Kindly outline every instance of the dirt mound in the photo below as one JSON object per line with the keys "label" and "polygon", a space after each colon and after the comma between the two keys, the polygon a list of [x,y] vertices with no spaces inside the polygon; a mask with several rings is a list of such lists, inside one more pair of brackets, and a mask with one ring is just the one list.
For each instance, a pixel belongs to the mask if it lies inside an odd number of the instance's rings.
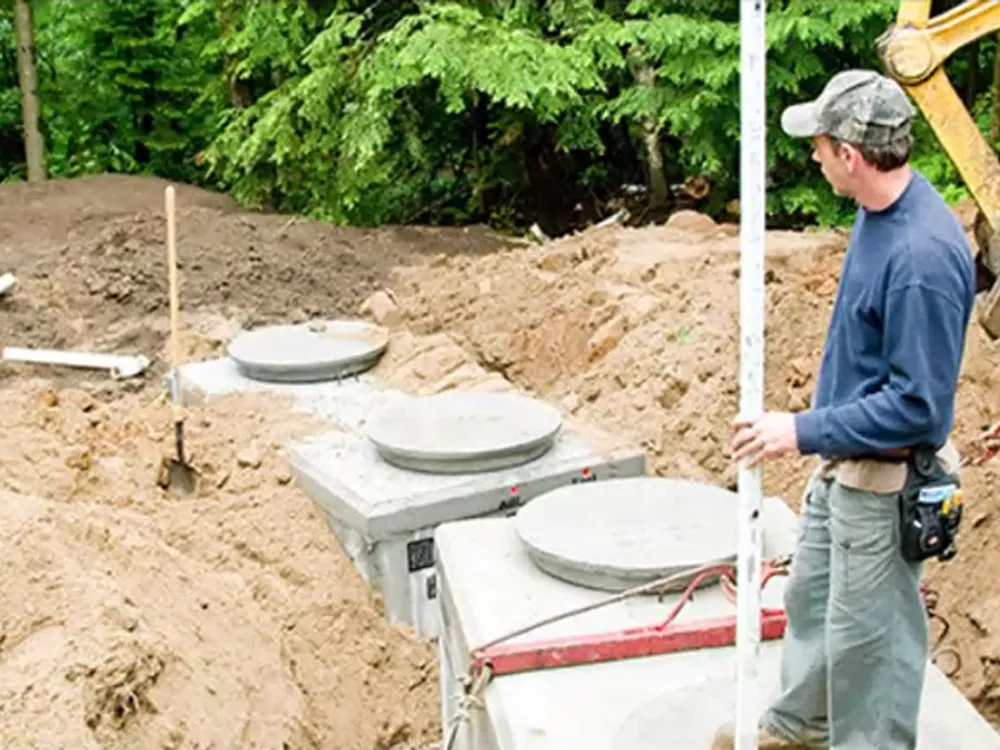
{"label": "dirt mound", "polygon": [[[433,267],[400,269],[391,290],[400,307],[399,320],[420,332],[456,331],[485,366],[591,422],[641,443],[654,471],[735,487],[736,468],[726,452],[738,406],[739,305],[739,246],[736,227],[718,226],[704,216],[681,212],[663,227],[636,230],[613,227],[593,230],[536,248],[524,248],[479,259],[455,258]],[[772,232],[768,235],[766,357],[766,403],[768,408],[798,410],[808,406],[846,242],[843,232],[797,233]],[[998,475],[996,463],[966,470],[971,517],[963,535],[961,555],[946,566],[931,565],[929,583],[940,595],[939,610],[951,625],[946,644],[958,648],[962,663],[955,680],[987,715],[1000,719],[1000,640],[1000,597],[995,596],[991,562],[998,554],[985,549],[1000,519],[1000,499],[994,499]],[[975,323],[971,325],[958,405],[956,437],[965,442],[999,418],[1000,354]],[[797,505],[813,460],[789,459],[772,463],[765,471],[765,490]],[[949,656],[941,667],[950,672],[955,660]]]}
{"label": "dirt mound", "polygon": [[[164,181],[150,178],[104,176],[85,180],[57,181],[39,186],[23,184],[0,187],[0,272],[12,271],[20,281],[15,293],[0,301],[0,341],[3,345],[124,351],[160,356],[168,324],[167,278],[163,200]],[[199,328],[199,316],[234,321],[239,326],[355,313],[361,301],[385,282],[390,269],[418,257],[490,252],[505,246],[504,240],[482,228],[455,229],[392,227],[373,230],[345,228],[285,216],[241,213],[225,196],[179,185],[177,226],[182,309],[197,312],[192,323]],[[0,364],[0,378],[12,375],[12,367]]]}
{"label": "dirt mound", "polygon": [[[145,378],[116,385],[103,374],[0,363],[0,456],[0,589],[4,596],[0,610],[0,745],[7,747],[156,747],[175,750],[211,747],[312,748],[416,748],[440,737],[436,662],[429,644],[385,623],[378,597],[372,594],[277,454],[278,444],[319,427],[294,417],[274,398],[233,397],[194,409],[187,422],[192,459],[204,474],[202,496],[184,501],[166,496],[159,485],[162,457],[172,453],[169,409],[163,398],[159,360]],[[131,351],[162,358],[168,327],[163,180],[106,176],[38,185],[0,186],[0,272],[13,271],[19,285],[0,302],[0,345]],[[503,241],[481,229],[343,229],[282,216],[246,214],[225,197],[178,185],[178,228],[185,351],[189,359],[215,355],[242,325],[357,313],[360,301],[383,284],[391,267],[413,259],[494,251]],[[490,378],[443,336],[426,340],[403,335],[378,369],[385,378],[425,392]]]}
{"label": "dirt mound", "polygon": [[[402,269],[393,290],[414,329],[422,333],[446,330],[459,333],[485,366],[502,373],[517,384],[613,428],[644,445],[655,470],[728,483],[735,481],[735,470],[724,451],[731,434],[728,425],[738,408],[739,258],[734,228],[716,226],[679,213],[667,227],[643,229],[603,228],[542,246],[475,259],[457,259],[430,269]],[[813,367],[818,357],[844,240],[840,233],[798,234],[788,232],[771,235],[768,275],[768,403],[775,408],[801,408],[809,397]],[[772,476],[773,490],[785,492],[789,485]]]}
{"label": "dirt mound", "polygon": [[[162,210],[164,202],[164,189],[169,183],[158,178],[122,175],[99,175],[80,178],[50,180],[40,183],[21,183],[0,185],[0,261],[17,265],[23,262],[32,262],[58,251],[64,246],[95,235],[107,221],[155,207]],[[237,212],[239,207],[229,196],[178,183],[175,187],[178,206],[193,206],[214,209],[222,213]]]}
{"label": "dirt mound", "polygon": [[45,383],[27,383],[0,391],[5,430],[0,435],[0,539],[0,588],[8,605],[0,607],[0,703],[5,707],[0,742],[4,747],[230,747],[359,748],[414,747],[438,734],[436,663],[431,646],[384,622],[379,605],[276,453],[276,445],[293,436],[307,434],[320,426],[293,417],[275,399],[244,396],[215,401],[195,411],[189,422],[190,441],[205,477],[201,497],[174,500],[157,486],[161,457],[169,454],[169,412],[164,402],[131,395],[109,407],[82,390],[53,391]]}
{"label": "dirt mound", "polygon": [[[435,654],[427,644],[385,623],[379,605],[276,453],[282,441],[320,429],[269,397],[233,396],[195,409],[187,423],[194,461],[206,475],[201,498],[171,499],[157,485],[162,457],[173,449],[157,363],[145,379],[116,386],[103,376],[0,363],[0,540],[0,693],[2,746],[153,747],[176,750],[212,747],[362,748],[417,747],[439,737]],[[463,386],[507,388],[506,377],[584,420],[642,444],[655,471],[732,485],[736,472],[725,452],[738,395],[738,245],[735,229],[683,211],[662,228],[595,230],[538,248],[511,249],[486,231],[395,228],[363,230],[240,212],[228,198],[178,185],[178,225],[186,351],[191,358],[215,355],[238,328],[258,322],[356,313],[367,297],[366,311],[398,329],[377,373],[394,384],[422,394]],[[128,177],[102,178],[0,187],[0,273],[13,270],[20,283],[0,304],[0,345],[88,348],[162,355],[168,326],[162,180]],[[768,265],[767,402],[770,408],[801,408],[808,402],[845,242],[840,233],[771,234]],[[951,628],[946,640],[962,658],[955,680],[988,716],[1000,719],[1000,598],[993,595],[990,538],[1000,519],[990,491],[998,482],[996,464],[966,471],[971,513],[957,561],[932,568],[930,580]],[[997,418],[1000,355],[974,324],[959,397],[958,438],[971,437]],[[766,489],[796,503],[811,461],[790,459],[767,468]],[[25,381],[33,371],[49,380]]]}

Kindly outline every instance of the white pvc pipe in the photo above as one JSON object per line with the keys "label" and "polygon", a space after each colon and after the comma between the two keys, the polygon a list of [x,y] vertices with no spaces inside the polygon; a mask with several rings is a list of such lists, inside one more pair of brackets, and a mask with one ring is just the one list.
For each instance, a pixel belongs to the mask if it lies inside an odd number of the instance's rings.
{"label": "white pvc pipe", "polygon": [[[740,0],[741,57],[740,78],[741,97],[740,180],[740,414],[757,415],[763,411],[764,375],[764,267],[765,255],[766,85],[765,0]],[[749,470],[741,465],[738,473],[739,507],[738,585],[736,650],[737,658],[735,750],[757,750],[757,724],[760,711],[757,667],[760,648],[761,553],[760,514],[762,486],[760,465]]]}
{"label": "white pvc pipe", "polygon": [[0,296],[4,295],[7,292],[14,287],[16,283],[16,279],[12,273],[6,273],[0,276]]}
{"label": "white pvc pipe", "polygon": [[150,365],[150,360],[142,355],[122,355],[106,354],[78,351],[5,347],[2,352],[3,360],[27,363],[58,365],[73,367],[108,370],[115,378],[130,378],[142,373]]}

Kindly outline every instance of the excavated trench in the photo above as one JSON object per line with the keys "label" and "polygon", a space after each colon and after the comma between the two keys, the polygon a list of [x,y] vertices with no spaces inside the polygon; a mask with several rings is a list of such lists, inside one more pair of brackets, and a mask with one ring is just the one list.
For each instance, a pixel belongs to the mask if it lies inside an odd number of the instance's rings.
{"label": "excavated trench", "polygon": [[[143,747],[266,746],[370,748],[417,747],[436,741],[440,733],[436,657],[427,642],[384,622],[379,598],[363,583],[276,451],[285,440],[320,429],[308,419],[292,418],[279,400],[248,394],[226,398],[194,411],[187,430],[193,459],[207,471],[209,495],[194,501],[167,500],[156,483],[159,461],[172,450],[169,413],[161,381],[167,324],[162,182],[138,178],[99,178],[34,187],[0,186],[0,272],[13,271],[19,283],[0,303],[0,338],[5,345],[88,348],[158,357],[144,381],[111,383],[100,374],[0,363],[0,455],[0,537],[9,542],[0,549],[0,744],[6,746]],[[393,331],[379,371],[388,381],[419,394],[504,377],[573,416],[642,446],[654,472],[726,486],[736,477],[726,449],[737,404],[738,248],[734,230],[689,213],[676,214],[665,228],[593,230],[539,247],[513,247],[483,230],[416,229],[350,230],[239,212],[227,199],[185,188],[178,195],[185,356],[193,360],[216,356],[242,326],[356,314],[361,309]],[[962,658],[953,680],[990,719],[1000,719],[1000,598],[994,594],[990,540],[998,520],[995,463],[966,471],[970,513],[956,561],[931,567],[928,579],[950,628],[945,641]],[[845,239],[839,233],[772,233],[768,259],[767,403],[773,409],[807,406]],[[996,420],[1000,357],[985,335],[973,327],[962,377],[955,431],[960,443]],[[767,467],[764,489],[796,506],[811,462],[790,458]]]}

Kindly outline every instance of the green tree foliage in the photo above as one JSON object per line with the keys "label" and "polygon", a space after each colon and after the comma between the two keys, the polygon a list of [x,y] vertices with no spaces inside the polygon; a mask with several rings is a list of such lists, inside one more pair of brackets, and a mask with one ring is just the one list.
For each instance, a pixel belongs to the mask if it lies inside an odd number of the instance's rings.
{"label": "green tree foliage", "polygon": [[[739,4],[730,0],[324,0],[186,0],[169,4],[153,0],[34,0],[44,126],[53,177],[103,171],[148,172],[228,190],[246,204],[352,223],[492,221],[501,224],[537,221],[557,232],[583,217],[603,214],[629,183],[650,186],[657,192],[699,176],[712,185],[699,208],[718,214],[739,194]],[[875,38],[896,16],[897,0],[771,0],[768,4],[768,126],[769,210],[773,224],[843,221],[851,207],[833,197],[810,160],[809,145],[784,137],[777,122],[782,108],[795,99],[816,95],[832,71],[855,66],[876,67]],[[969,101],[984,132],[989,131],[994,40],[983,40],[975,50],[959,52],[948,72]],[[22,177],[17,82],[12,63],[0,69],[0,179]],[[952,198],[964,193],[958,175],[922,122],[916,164]],[[0,60],[11,63],[14,50],[10,13],[0,3]]]}
{"label": "green tree foliage", "polygon": [[16,60],[15,38],[12,7],[0,6],[0,180],[7,174],[22,177],[26,175],[21,128],[20,94]]}
{"label": "green tree foliage", "polygon": [[210,143],[222,103],[201,97],[206,85],[218,75],[197,57],[207,30],[197,39],[177,31],[181,7],[156,0],[104,0],[98,3],[79,3],[68,0],[50,0],[38,4],[36,15],[36,44],[38,48],[43,116],[53,175],[72,176],[100,171],[149,172],[186,180],[198,180],[202,173],[192,159],[193,151]]}

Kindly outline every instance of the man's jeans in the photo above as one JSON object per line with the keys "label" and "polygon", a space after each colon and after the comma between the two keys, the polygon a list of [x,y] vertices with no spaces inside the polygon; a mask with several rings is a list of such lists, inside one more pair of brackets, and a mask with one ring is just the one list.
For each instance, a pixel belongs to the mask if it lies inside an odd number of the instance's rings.
{"label": "man's jeans", "polygon": [[761,720],[764,728],[790,738],[815,738],[833,750],[915,750],[917,722],[928,654],[928,621],[920,593],[921,564],[908,564],[899,553],[898,495],[860,491],[814,476],[804,498],[801,525],[785,594],[788,624],[783,642],[780,695]]}

